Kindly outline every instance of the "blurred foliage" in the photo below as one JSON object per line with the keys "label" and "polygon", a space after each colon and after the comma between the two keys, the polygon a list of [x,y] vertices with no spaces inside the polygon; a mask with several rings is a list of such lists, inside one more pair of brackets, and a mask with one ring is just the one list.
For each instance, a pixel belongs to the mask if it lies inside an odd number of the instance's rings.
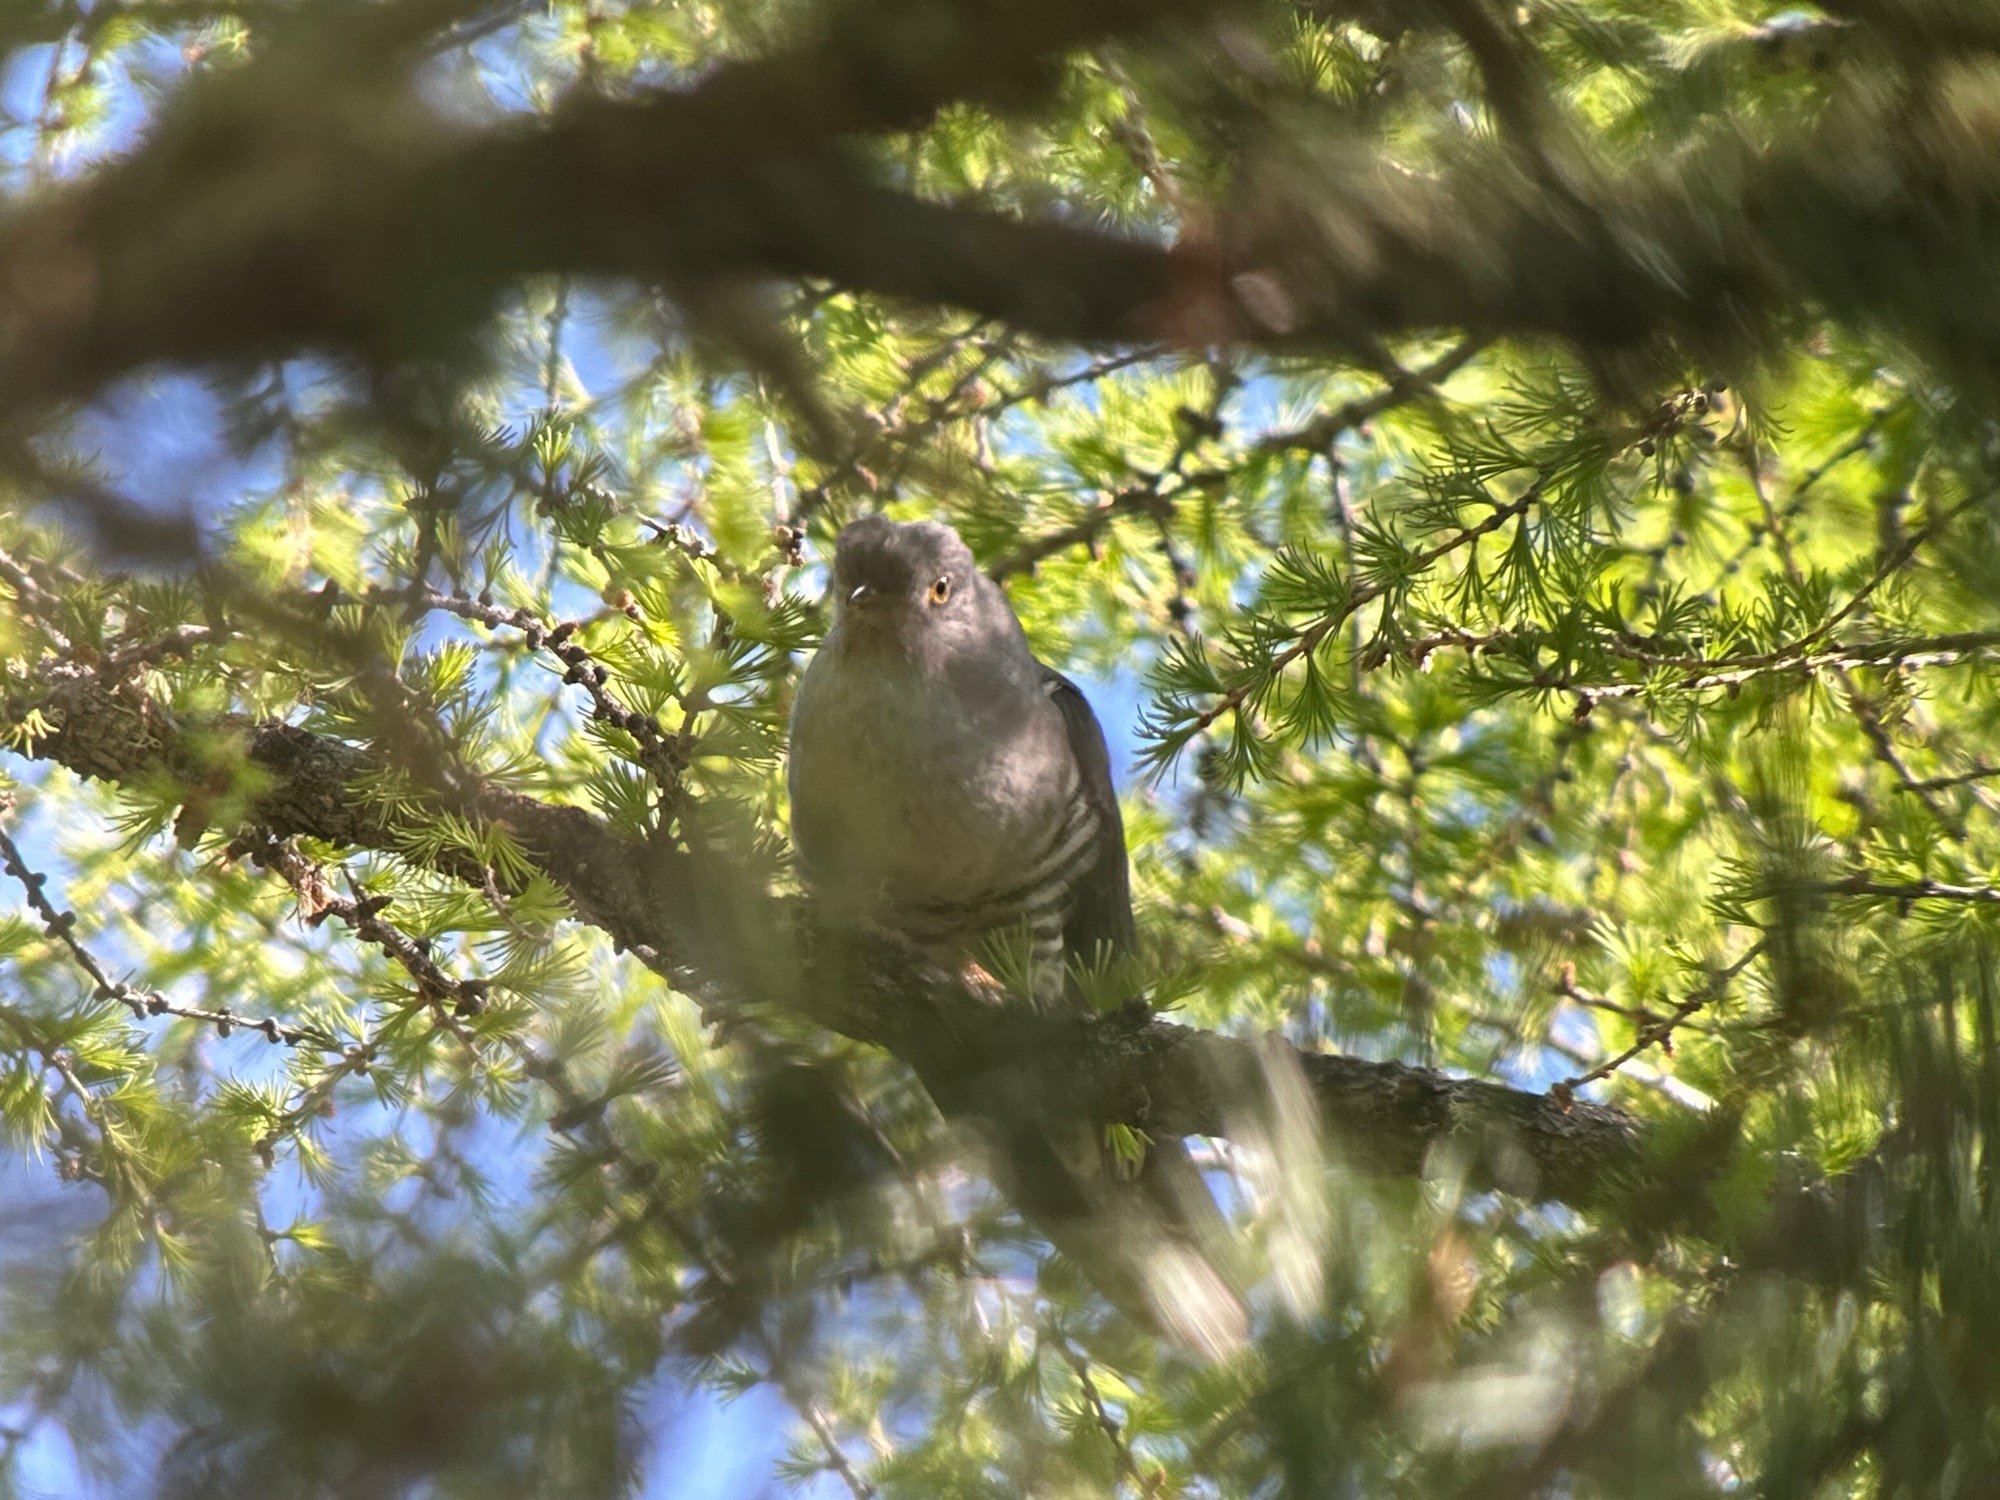
{"label": "blurred foliage", "polygon": [[[581,268],[525,279],[451,358],[308,347],[194,370],[137,369],[101,399],[15,419],[0,447],[0,829],[11,837],[0,938],[0,1117],[25,1222],[8,1226],[0,1340],[0,1480],[10,1493],[357,1495],[706,1494],[673,1444],[690,1401],[774,1394],[793,1429],[739,1436],[814,1495],[1980,1496],[2000,1493],[2000,1050],[1994,925],[2000,921],[2000,438],[1992,398],[1987,134],[2000,100],[2000,25],[1971,1],[1266,0],[1138,34],[1128,16],[1019,91],[855,144],[880,178],[923,197],[1192,247],[1278,224],[1300,259],[1235,287],[1273,336],[1208,345],[1198,290],[1150,342],[1072,347],[985,317],[823,278],[636,285]],[[783,727],[833,532],[870,508],[950,519],[1006,584],[1041,655],[1088,682],[1122,758],[1148,968],[1190,1024],[1614,1102],[1653,1125],[1661,1164],[1620,1213],[1468,1191],[1449,1152],[1412,1183],[1359,1177],[1305,1137],[1218,1141],[1204,1159],[1259,1271],[1254,1350],[1204,1368],[1122,1322],[985,1182],[898,1059],[803,1024],[725,1028],[585,922],[504,826],[449,814],[436,788],[480,780],[588,811],[640,843],[728,842],[776,890],[784,873]],[[0,11],[0,173],[21,214],[112,171],[141,170],[161,112],[259,85],[262,58],[365,22],[423,41],[413,83],[440,132],[522,129],[584,97],[645,98],[795,44],[819,9],[739,0],[356,5],[323,0],[59,0]],[[398,830],[390,853],[246,835],[258,771],[90,782],[48,761],[51,681],[90,672],[176,725],[272,719],[368,748],[383,770],[351,791]],[[1680,310],[1661,328],[1551,239],[1546,264],[1454,259],[1507,315],[1424,332],[1434,185],[1471,180],[1641,264]],[[1413,319],[1359,306],[1320,348],[1286,344],[1297,274],[1381,250],[1324,192],[1354,164],[1409,258],[1374,267]],[[1716,246],[1758,245],[1756,301],[1642,235],[1646,204],[1675,181],[1714,189],[1684,209]],[[1923,118],[1929,172],[1972,206],[1956,219],[1897,178],[1903,157],[1833,150],[1859,119]],[[1823,192],[1735,192],[1764,152],[1807,161]],[[1812,216],[1839,201],[1880,208],[1879,243]],[[170,552],[178,515],[199,535],[199,561]],[[992,5],[939,25],[1009,26]]]}

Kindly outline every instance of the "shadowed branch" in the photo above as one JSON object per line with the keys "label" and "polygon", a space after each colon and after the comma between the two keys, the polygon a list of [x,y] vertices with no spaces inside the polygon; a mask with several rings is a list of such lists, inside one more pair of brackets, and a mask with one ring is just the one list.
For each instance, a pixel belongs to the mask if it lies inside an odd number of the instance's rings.
{"label": "shadowed branch", "polygon": [[[884,1047],[913,1068],[947,1114],[979,1113],[1032,1092],[1041,1111],[1128,1123],[1158,1136],[1233,1134],[1264,1097],[1266,1061],[1250,1042],[1190,1029],[1137,1011],[1081,1020],[997,1005],[888,938],[800,934],[796,943],[774,941],[772,933],[795,930],[785,906],[729,874],[722,861],[636,846],[584,811],[483,785],[464,790],[465,811],[507,827],[570,898],[578,915],[681,985],[766,1006],[786,1006],[843,1035]],[[1608,1199],[1642,1158],[1642,1128],[1621,1112],[1403,1065],[1303,1052],[1296,1060],[1346,1161],[1363,1171],[1417,1175],[1440,1146],[1464,1146],[1478,1181],[1580,1205]],[[46,670],[38,707],[55,730],[29,744],[26,753],[114,783],[166,774],[191,787],[209,784],[233,762],[253,771],[258,786],[245,831],[372,850],[401,850],[397,828],[352,788],[375,768],[365,751],[288,726],[229,718],[184,724],[132,686],[108,683],[86,669],[64,664]],[[448,853],[437,861],[440,872],[483,888],[487,873]]]}

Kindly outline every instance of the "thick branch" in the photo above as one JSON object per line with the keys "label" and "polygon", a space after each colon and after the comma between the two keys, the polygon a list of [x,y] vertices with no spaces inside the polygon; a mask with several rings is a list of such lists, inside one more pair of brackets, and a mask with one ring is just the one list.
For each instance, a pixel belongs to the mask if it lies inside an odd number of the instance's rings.
{"label": "thick branch", "polygon": [[[720,65],[693,87],[629,102],[580,95],[545,129],[516,125],[480,133],[449,127],[423,106],[398,62],[362,46],[346,13],[238,72],[184,90],[134,155],[0,225],[0,385],[13,409],[86,393],[125,370],[158,360],[229,360],[324,344],[382,363],[457,345],[511,281],[536,270],[617,271],[680,286],[707,276],[793,270],[934,300],[1011,300],[1025,324],[1050,321],[1080,276],[1097,279],[1100,306],[1121,276],[1162,271],[1156,250],[978,214],[968,220],[867,182],[835,147],[854,133],[914,129],[951,101],[1017,106],[1040,94],[1064,54],[1107,36],[1155,30],[1214,8],[1220,0],[1021,0],[990,6],[908,1],[843,9],[841,23],[808,45],[763,59]],[[1038,293],[1032,267],[1048,256],[1056,269]]]}
{"label": "thick branch", "polygon": [[[1083,1116],[1126,1122],[1160,1136],[1232,1134],[1257,1117],[1268,1088],[1266,1061],[1253,1044],[1130,1012],[1085,1021],[999,1006],[885,939],[775,941],[773,932],[789,930],[782,908],[756,889],[718,878],[716,865],[634,846],[586,812],[491,788],[472,793],[472,811],[506,824],[572,899],[579,915],[666,972],[725,984],[766,1004],[790,1006],[841,1034],[886,1048],[914,1069],[947,1113],[999,1113],[1032,1104],[1040,1117]],[[1462,1146],[1479,1181],[1582,1206],[1609,1198],[1641,1157],[1642,1127],[1615,1111],[1405,1066],[1303,1052],[1295,1058],[1318,1101],[1325,1126],[1348,1162],[1367,1171],[1416,1174],[1439,1146]],[[226,720],[183,724],[129,686],[109,686],[87,670],[60,665],[45,672],[44,714],[60,727],[26,753],[116,783],[169,775],[193,794],[225,785],[233,767],[252,766],[262,786],[249,806],[250,827],[281,836],[306,835],[348,847],[393,851],[404,846],[392,825],[350,788],[373,768],[364,751],[281,724]],[[443,872],[479,884],[483,872],[445,859]]]}
{"label": "thick branch", "polygon": [[2000,217],[2000,181],[1984,168],[2000,149],[2000,114],[1952,96],[1885,120],[1875,105],[1847,100],[1813,131],[1764,151],[1735,140],[1625,179],[1576,169],[1560,194],[1490,146],[1431,178],[1393,173],[1372,150],[1280,143],[1253,160],[1204,241],[1171,248],[1054,219],[1036,221],[920,199],[864,168],[855,135],[914,127],[955,98],[1009,106],[1030,98],[1063,52],[1092,40],[1202,15],[1204,0],[1142,6],[1126,0],[1027,1],[1003,6],[854,7],[851,28],[778,58],[723,67],[692,88],[626,101],[579,97],[546,124],[470,132],[444,127],[380,61],[329,68],[313,48],[283,47],[239,72],[189,88],[132,158],[18,212],[0,228],[0,387],[17,422],[146,363],[259,357],[325,345],[383,364],[462,345],[506,286],[532,271],[613,272],[696,293],[705,280],[763,274],[825,278],[857,290],[958,306],[1056,340],[1321,347],[1440,327],[1557,334],[1604,355],[1670,336],[1739,349],[1769,319],[1810,301],[1852,319],[1891,324],[1975,376],[1999,374],[1981,310]]}

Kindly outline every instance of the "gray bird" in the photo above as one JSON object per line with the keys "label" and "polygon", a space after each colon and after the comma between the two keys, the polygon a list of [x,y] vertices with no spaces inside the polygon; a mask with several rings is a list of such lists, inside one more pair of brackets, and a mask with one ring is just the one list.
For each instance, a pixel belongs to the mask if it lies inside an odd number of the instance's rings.
{"label": "gray bird", "polygon": [[[1065,967],[1125,957],[1137,947],[1123,829],[1102,729],[1078,687],[1036,659],[1008,601],[951,527],[933,522],[897,524],[875,515],[851,524],[838,536],[832,576],[833,624],[798,686],[791,722],[789,781],[794,838],[804,879],[824,914],[897,932],[949,966],[976,962],[1011,931],[1032,937],[1034,998],[1046,1005],[1077,998]],[[1213,1266],[1225,1233],[1212,1199],[1178,1141],[1155,1145],[1132,1182],[1084,1130],[1028,1143],[1013,1126],[1002,1154],[1050,1235],[1122,1308],[1210,1356],[1229,1352],[1243,1340],[1243,1306]]]}
{"label": "gray bird", "polygon": [[1066,958],[1093,965],[1136,948],[1123,829],[1101,726],[1077,686],[1034,658],[1013,609],[952,528],[935,522],[899,524],[871,516],[847,527],[838,538],[833,574],[834,624],[798,687],[791,723],[790,787],[794,837],[805,878],[824,908],[837,915],[890,928],[949,964],[978,959],[988,940],[1024,929],[1031,935],[1037,997],[1061,995]]}

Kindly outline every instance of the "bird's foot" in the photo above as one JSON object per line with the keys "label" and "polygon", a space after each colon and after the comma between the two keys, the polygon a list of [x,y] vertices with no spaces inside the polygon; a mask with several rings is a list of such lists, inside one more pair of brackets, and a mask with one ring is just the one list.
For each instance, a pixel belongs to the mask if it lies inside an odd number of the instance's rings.
{"label": "bird's foot", "polygon": [[975,959],[964,959],[958,967],[958,977],[962,985],[977,998],[989,1004],[997,1006],[1008,1003],[1012,997],[1011,991],[982,964]]}

